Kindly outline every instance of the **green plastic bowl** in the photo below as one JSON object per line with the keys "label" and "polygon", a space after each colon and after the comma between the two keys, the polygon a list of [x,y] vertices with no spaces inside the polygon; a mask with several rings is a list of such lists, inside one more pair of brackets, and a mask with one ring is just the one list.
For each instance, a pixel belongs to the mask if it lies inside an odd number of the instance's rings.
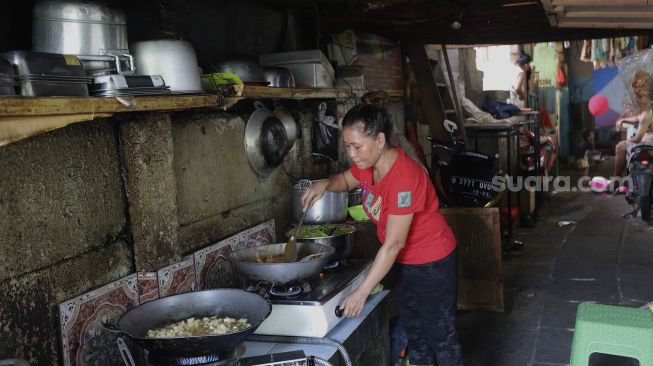
{"label": "green plastic bowl", "polygon": [[347,208],[349,214],[354,220],[359,221],[367,221],[370,219],[369,218],[364,210],[362,205],[355,205],[357,206],[348,207],[348,210]]}

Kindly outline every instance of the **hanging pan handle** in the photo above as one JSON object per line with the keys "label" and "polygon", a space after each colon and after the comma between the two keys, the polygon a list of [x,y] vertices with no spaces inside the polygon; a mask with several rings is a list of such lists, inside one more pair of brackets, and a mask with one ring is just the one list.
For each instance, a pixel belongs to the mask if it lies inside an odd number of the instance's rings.
{"label": "hanging pan handle", "polygon": [[126,366],[136,366],[135,362],[129,349],[124,341],[121,337],[119,337],[116,342],[118,346],[119,351],[124,362]]}
{"label": "hanging pan handle", "polygon": [[264,104],[260,101],[255,101],[254,104],[255,109],[259,110],[262,109],[267,110],[267,109]]}

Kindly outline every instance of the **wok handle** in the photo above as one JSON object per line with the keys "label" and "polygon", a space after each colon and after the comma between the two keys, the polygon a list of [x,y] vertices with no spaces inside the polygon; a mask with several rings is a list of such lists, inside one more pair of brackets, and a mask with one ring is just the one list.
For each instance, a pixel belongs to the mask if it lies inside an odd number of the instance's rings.
{"label": "wok handle", "polygon": [[342,317],[344,313],[344,309],[337,305],[335,309],[335,314],[338,318]]}
{"label": "wok handle", "polygon": [[116,341],[122,358],[126,366],[135,366],[135,363],[133,358],[129,349],[122,338],[120,336]]}

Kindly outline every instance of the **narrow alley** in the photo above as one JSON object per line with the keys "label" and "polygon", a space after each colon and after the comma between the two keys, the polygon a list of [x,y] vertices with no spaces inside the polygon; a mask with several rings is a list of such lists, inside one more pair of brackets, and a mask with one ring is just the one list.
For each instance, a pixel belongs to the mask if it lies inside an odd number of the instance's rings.
{"label": "narrow alley", "polygon": [[[506,309],[505,313],[461,312],[459,316],[459,327],[461,342],[465,350],[467,366],[555,366],[569,364],[577,306],[584,301],[640,308],[653,300],[652,274],[650,269],[653,265],[653,228],[638,218],[621,218],[631,209],[622,195],[573,192],[554,193],[545,204],[535,227],[517,229],[515,239],[524,242],[522,249],[509,251],[503,258],[503,268]],[[638,363],[605,356],[592,360],[592,366],[630,366]],[[574,221],[571,225],[560,226],[559,221]],[[610,165],[600,169],[610,171]]]}

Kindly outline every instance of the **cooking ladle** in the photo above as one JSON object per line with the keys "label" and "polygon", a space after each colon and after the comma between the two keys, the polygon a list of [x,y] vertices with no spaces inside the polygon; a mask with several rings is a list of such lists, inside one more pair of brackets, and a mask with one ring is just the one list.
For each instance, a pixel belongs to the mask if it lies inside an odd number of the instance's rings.
{"label": "cooking ladle", "polygon": [[307,209],[304,209],[303,213],[294,234],[290,238],[286,244],[284,248],[284,252],[283,256],[284,262],[288,263],[291,262],[295,262],[297,259],[297,254],[296,237],[299,231],[308,211]]}

